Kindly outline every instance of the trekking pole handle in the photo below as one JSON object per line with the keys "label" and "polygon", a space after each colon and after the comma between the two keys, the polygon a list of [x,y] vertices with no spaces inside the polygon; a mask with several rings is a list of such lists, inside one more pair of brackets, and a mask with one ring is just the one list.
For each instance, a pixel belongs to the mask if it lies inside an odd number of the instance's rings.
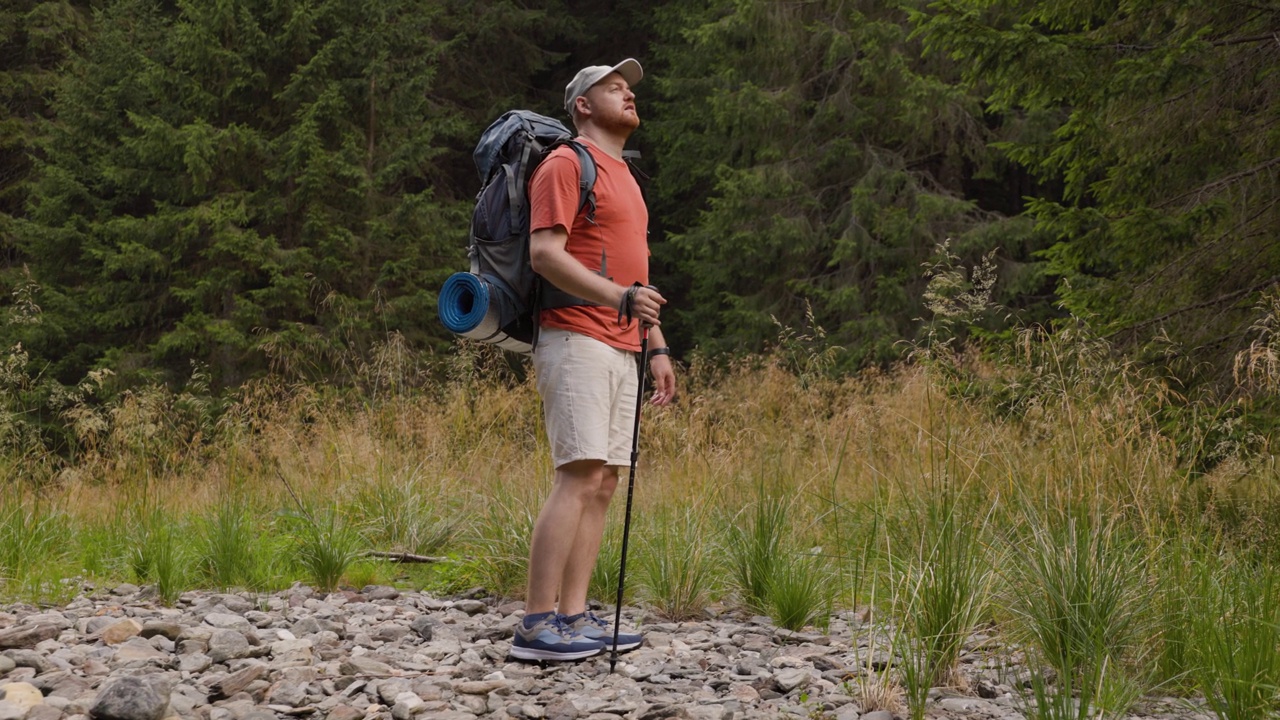
{"label": "trekking pole handle", "polygon": [[[646,342],[648,338],[648,331],[651,325],[647,323],[643,323],[643,338]],[[642,286],[658,294],[658,289],[655,285],[649,284]]]}

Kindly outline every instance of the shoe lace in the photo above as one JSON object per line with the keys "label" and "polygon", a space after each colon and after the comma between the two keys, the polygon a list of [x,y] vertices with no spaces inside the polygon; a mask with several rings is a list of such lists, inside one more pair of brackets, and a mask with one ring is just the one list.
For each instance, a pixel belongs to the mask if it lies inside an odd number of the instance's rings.
{"label": "shoe lace", "polygon": [[562,616],[554,616],[548,619],[548,624],[559,634],[564,637],[570,637],[578,635],[577,631],[572,628],[563,620]]}
{"label": "shoe lace", "polygon": [[610,623],[596,615],[593,611],[588,611],[584,614],[588,620],[603,629],[607,629]]}

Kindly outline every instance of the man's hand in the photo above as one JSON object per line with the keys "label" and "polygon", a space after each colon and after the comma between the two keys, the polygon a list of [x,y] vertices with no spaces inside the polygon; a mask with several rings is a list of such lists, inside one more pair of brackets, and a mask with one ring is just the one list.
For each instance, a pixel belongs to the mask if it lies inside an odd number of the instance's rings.
{"label": "man's hand", "polygon": [[[657,290],[649,286],[634,287],[634,294],[631,300],[631,316],[645,325],[655,327],[660,325],[659,314],[662,306],[667,302]],[[632,291],[632,288],[625,288],[619,304],[625,303],[627,294]]]}
{"label": "man's hand", "polygon": [[676,395],[676,381],[673,366],[669,355],[660,355],[649,358],[649,368],[653,378],[654,392],[651,398],[651,403],[660,406],[665,406],[672,402]]}

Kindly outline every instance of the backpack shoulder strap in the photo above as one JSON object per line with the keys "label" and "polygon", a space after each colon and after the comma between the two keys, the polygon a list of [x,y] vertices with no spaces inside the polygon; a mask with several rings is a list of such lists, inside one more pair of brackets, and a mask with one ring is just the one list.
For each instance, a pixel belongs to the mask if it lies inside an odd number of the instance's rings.
{"label": "backpack shoulder strap", "polygon": [[[555,142],[552,147],[567,146],[573,150],[578,159],[580,168],[578,214],[584,214],[588,222],[595,223],[596,200],[594,190],[598,172],[594,159],[584,144],[574,139],[566,138]],[[537,306],[542,309],[589,305],[596,305],[596,303],[571,295],[557,288],[539,276],[538,291],[539,298]]]}
{"label": "backpack shoulder strap", "polygon": [[578,159],[580,169],[578,214],[582,214],[586,209],[586,219],[594,225],[595,219],[596,201],[594,193],[594,187],[598,173],[595,161],[584,144],[576,139],[567,138],[554,142],[550,149],[561,146],[568,146],[573,150]]}

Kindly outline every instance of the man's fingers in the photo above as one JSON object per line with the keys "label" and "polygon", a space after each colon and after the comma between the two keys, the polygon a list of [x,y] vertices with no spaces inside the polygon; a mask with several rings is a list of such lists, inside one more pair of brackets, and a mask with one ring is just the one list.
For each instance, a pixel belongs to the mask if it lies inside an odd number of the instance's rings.
{"label": "man's fingers", "polygon": [[[652,404],[661,406],[669,404],[675,397],[675,375],[668,362],[663,362],[658,365],[652,366],[654,378],[654,393],[651,399]],[[666,357],[661,359],[665,361]]]}

